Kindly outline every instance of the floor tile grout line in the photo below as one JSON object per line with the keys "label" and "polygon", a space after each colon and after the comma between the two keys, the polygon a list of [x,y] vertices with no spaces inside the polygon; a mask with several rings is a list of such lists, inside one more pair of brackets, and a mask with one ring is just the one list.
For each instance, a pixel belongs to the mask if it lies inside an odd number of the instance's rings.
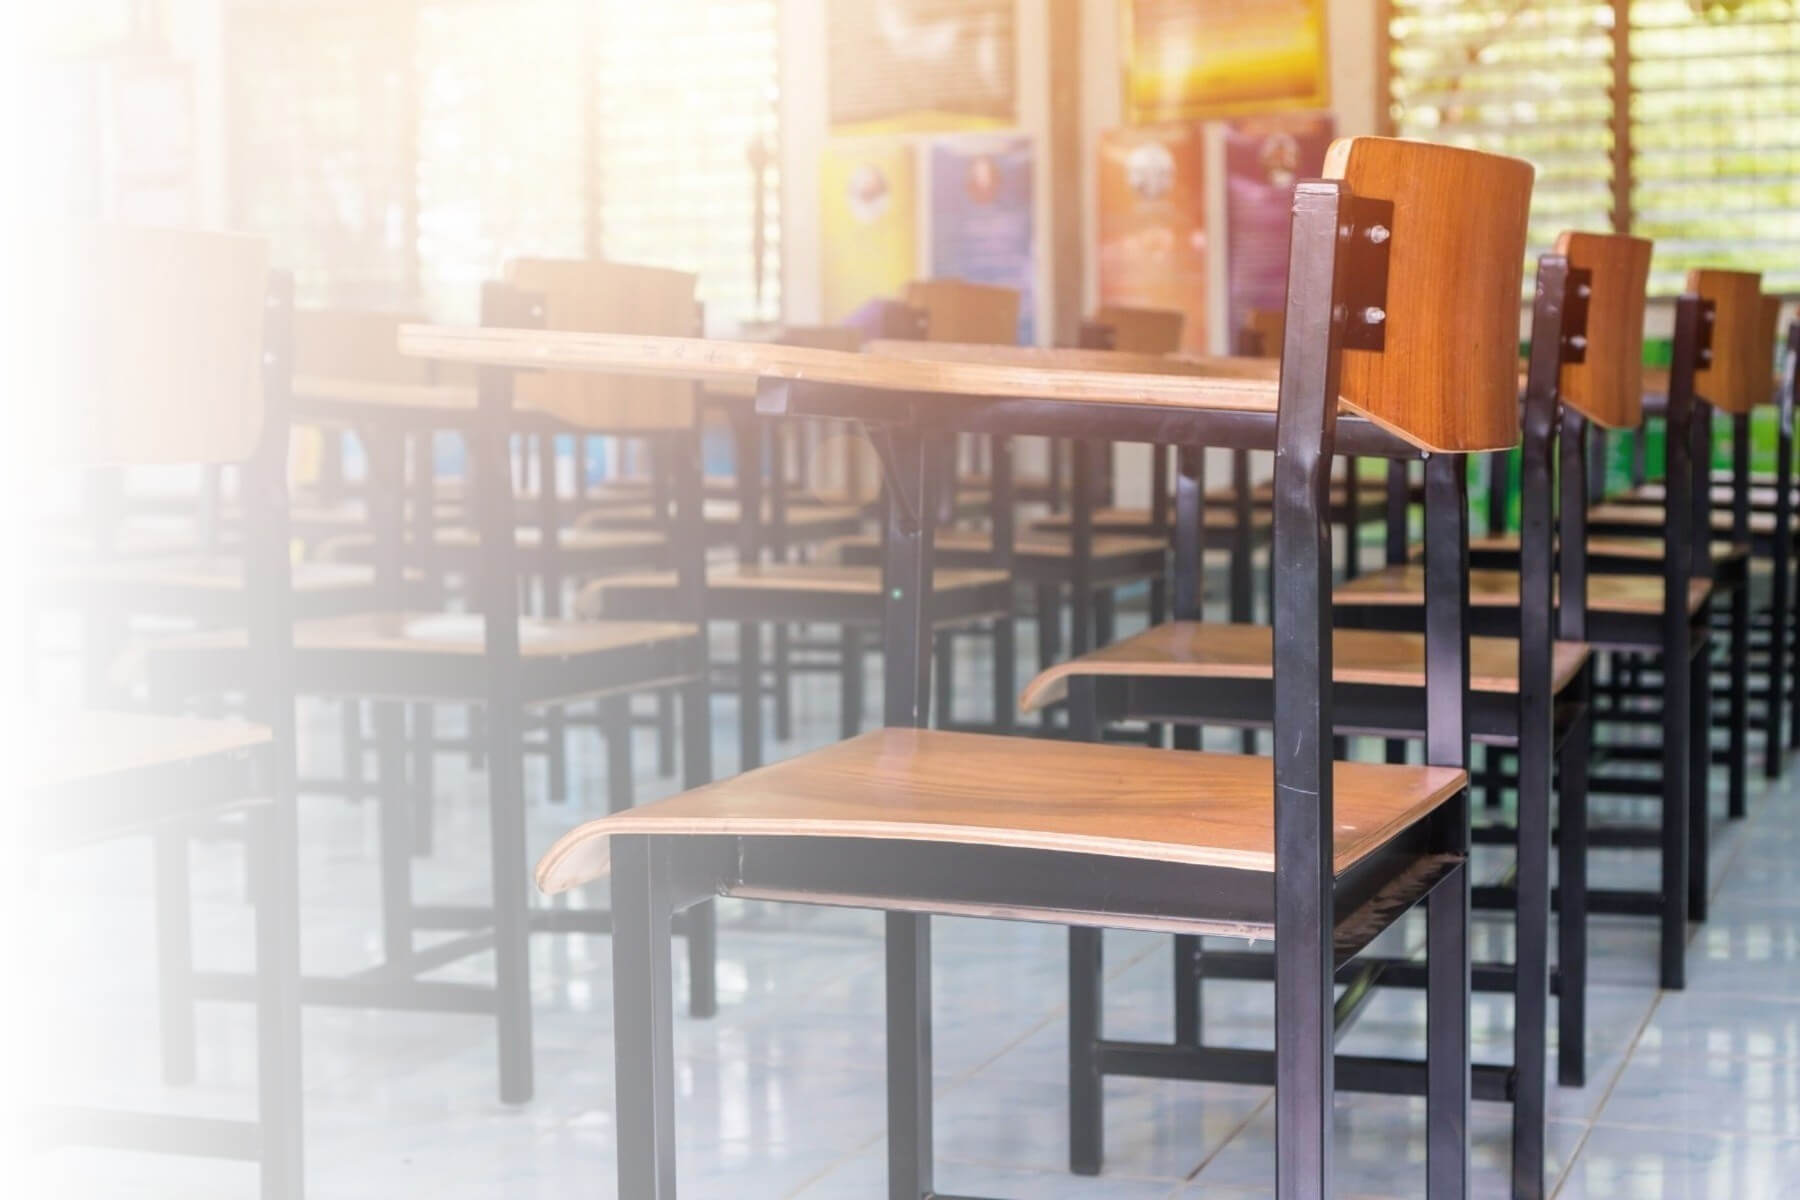
{"label": "floor tile grout line", "polygon": [[1247,1129],[1274,1100],[1274,1089],[1270,1088],[1259,1103],[1223,1138],[1215,1149],[1203,1157],[1202,1161],[1184,1178],[1183,1185],[1193,1182],[1233,1141]]}

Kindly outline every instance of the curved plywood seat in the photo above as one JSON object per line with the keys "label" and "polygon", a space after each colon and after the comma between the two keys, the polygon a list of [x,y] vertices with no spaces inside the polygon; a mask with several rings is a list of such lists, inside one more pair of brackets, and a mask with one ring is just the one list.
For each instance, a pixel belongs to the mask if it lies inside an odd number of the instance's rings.
{"label": "curved plywood seat", "polygon": [[306,409],[309,403],[381,410],[413,411],[422,414],[470,414],[477,408],[476,390],[470,386],[398,382],[338,376],[296,374],[292,381],[293,398],[302,418],[307,416]]}
{"label": "curved plywood seat", "polygon": [[[105,560],[51,564],[42,573],[51,585],[80,586],[102,586],[126,589],[236,593],[245,589],[245,565],[242,558],[225,556],[145,560],[141,559]],[[291,564],[291,589],[298,594],[360,590],[374,586],[375,569],[364,564],[307,560]]]}
{"label": "curved plywood seat", "polygon": [[[1609,503],[1596,506],[1588,511],[1589,526],[1602,525],[1662,530],[1666,524],[1663,507],[1646,504],[1618,504]],[[1761,536],[1772,536],[1776,530],[1775,514],[1766,510],[1749,513],[1749,532]],[[1734,527],[1731,512],[1714,510],[1711,515],[1712,532],[1729,535]]]}
{"label": "curved plywood seat", "polygon": [[[537,882],[547,892],[562,892],[608,874],[610,837],[618,835],[857,838],[987,845],[1268,872],[1274,871],[1272,759],[1257,757],[892,728],[876,731],[770,766],[583,825],[560,839],[538,863]],[[1447,768],[1337,762],[1334,769],[1334,870],[1341,874],[1461,790],[1468,780],[1464,771]]]}
{"label": "curved plywood seat", "polygon": [[[1423,607],[1425,591],[1425,572],[1422,565],[1387,566],[1339,586],[1333,593],[1333,604],[1346,606]],[[1588,611],[1634,616],[1653,616],[1663,612],[1663,581],[1654,575],[1604,575],[1591,576],[1588,581]],[[1516,607],[1519,602],[1520,575],[1514,570],[1475,568],[1468,572],[1470,604],[1475,607]],[[1711,594],[1711,582],[1697,577],[1689,582],[1688,613],[1698,612]]]}
{"label": "curved plywood seat", "polygon": [[[1666,502],[1667,488],[1663,482],[1646,482],[1607,499],[1607,503],[1625,503],[1661,506]],[[1779,501],[1779,489],[1772,476],[1767,483],[1752,483],[1748,490],[1748,500],[1752,509],[1773,510]],[[1708,496],[1715,506],[1728,506],[1734,502],[1735,485],[1728,478],[1721,483],[1716,473]],[[1793,488],[1790,499],[1800,498],[1800,488]]]}
{"label": "curved plywood seat", "polygon": [[[1660,563],[1665,556],[1666,544],[1661,537],[1594,536],[1587,540],[1588,557]],[[1470,553],[1518,554],[1522,541],[1517,533],[1470,538]],[[1725,541],[1712,541],[1709,551],[1714,562],[1723,562],[1745,557],[1751,552],[1747,545]],[[1413,558],[1422,558],[1423,546],[1413,546],[1411,553]]]}
{"label": "curved plywood seat", "polygon": [[[1127,533],[1100,533],[1092,538],[1091,555],[1096,561],[1161,555],[1167,548],[1167,539]],[[1035,529],[1016,538],[1013,550],[1015,558],[1053,564],[1067,564],[1073,561],[1073,541],[1067,534],[1042,531]],[[994,553],[994,538],[988,531],[941,530],[934,533],[934,551],[953,557],[986,558]],[[880,554],[881,539],[873,534],[840,539],[832,545],[852,561],[865,561]]]}
{"label": "curved plywood seat", "polygon": [[[1154,527],[1150,510],[1110,507],[1093,510],[1092,527],[1096,534],[1128,534],[1147,535]],[[1202,513],[1204,528],[1209,532],[1230,532],[1238,528],[1235,514],[1223,508],[1208,507]],[[1032,531],[1067,535],[1072,527],[1072,516],[1064,513],[1050,515],[1033,520],[1029,527]],[[1265,531],[1272,526],[1272,514],[1266,509],[1252,511],[1251,526],[1254,531]],[[1172,506],[1167,526],[1172,532],[1174,519]]]}
{"label": "curved plywood seat", "polygon": [[32,718],[30,734],[20,742],[24,763],[20,780],[23,791],[30,792],[126,775],[138,771],[222,755],[234,755],[270,743],[272,736],[268,728],[236,720],[219,720],[104,710],[77,710]]}
{"label": "curved plywood seat", "polygon": [[[1064,698],[1069,678],[1084,676],[1273,680],[1273,630],[1265,625],[1180,621],[1165,623],[1041,672],[1020,694],[1020,709],[1029,712]],[[1425,687],[1425,643],[1423,634],[1339,628],[1333,635],[1333,679],[1335,683],[1418,688]],[[1517,694],[1519,643],[1511,638],[1474,637],[1469,639],[1470,687],[1474,692]],[[1559,692],[1575,678],[1590,653],[1584,643],[1558,641],[1553,650],[1552,687]]]}

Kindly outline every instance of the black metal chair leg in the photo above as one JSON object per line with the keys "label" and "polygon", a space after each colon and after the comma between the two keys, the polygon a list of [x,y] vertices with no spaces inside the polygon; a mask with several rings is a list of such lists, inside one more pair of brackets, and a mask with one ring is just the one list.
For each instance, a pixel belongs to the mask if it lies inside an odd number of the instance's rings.
{"label": "black metal chair leg", "polygon": [[1710,807],[1710,770],[1711,748],[1710,687],[1711,675],[1710,646],[1703,646],[1691,661],[1690,705],[1691,727],[1689,780],[1690,784],[1687,888],[1688,892],[1687,917],[1688,921],[1705,921],[1707,913],[1711,818]]}
{"label": "black metal chair leg", "polygon": [[[716,906],[708,899],[690,908],[685,915],[689,972],[689,1015],[697,1019],[709,1018],[717,1014],[716,963]],[[710,718],[711,688],[702,662],[700,674],[682,688],[683,787],[690,790],[712,780],[711,722]]]}
{"label": "black metal chair leg", "polygon": [[[1588,763],[1592,742],[1592,716],[1582,716],[1578,727],[1567,734],[1559,757],[1558,924],[1559,948],[1558,962],[1559,1084],[1566,1087],[1586,1086],[1585,1017],[1587,962]],[[1586,681],[1581,686],[1585,693],[1590,685]]]}
{"label": "black metal chair leg", "polygon": [[1103,1107],[1103,1084],[1098,1043],[1102,1035],[1102,930],[1089,927],[1070,927],[1069,932],[1069,1108],[1070,1172],[1079,1175],[1096,1176],[1102,1167],[1104,1134]]}
{"label": "black metal chair leg", "polygon": [[405,768],[403,710],[399,701],[383,700],[374,702],[374,731],[377,755],[381,889],[381,911],[384,960],[392,965],[406,962],[413,952],[412,875],[411,857],[413,853],[412,802]]}
{"label": "black metal chair leg", "polygon": [[761,708],[762,684],[760,626],[752,622],[739,622],[738,627],[739,771],[746,771],[762,765],[762,713]]}
{"label": "black metal chair leg", "polygon": [[1468,869],[1465,863],[1452,870],[1427,899],[1427,1195],[1430,1200],[1463,1200],[1468,1194],[1469,1166],[1468,1120],[1471,1084],[1471,1063],[1469,1046],[1470,960],[1468,933],[1469,901]]}
{"label": "black metal chair leg", "polygon": [[840,627],[840,739],[847,740],[861,732],[865,703],[866,671],[861,630],[855,625],[846,623]]}
{"label": "black metal chair leg", "polygon": [[617,1106],[618,1195],[636,1200],[673,1200],[676,1194],[675,1165],[671,935],[671,911],[666,850],[647,838],[621,837],[614,840],[612,872],[615,1092],[630,1101]]}
{"label": "black metal chair leg", "polygon": [[435,709],[430,703],[416,703],[411,706],[412,793],[414,800],[412,851],[415,857],[429,856],[433,851],[435,831]]}
{"label": "black metal chair leg", "polygon": [[1016,645],[1016,627],[1014,617],[1004,616],[993,621],[994,654],[993,661],[993,727],[995,732],[1005,734],[1014,732],[1016,726],[1017,686]]}
{"label": "black metal chair leg", "polygon": [[671,690],[664,689],[657,692],[655,698],[655,722],[657,737],[657,754],[658,774],[660,778],[670,778],[676,773],[676,736],[674,710],[674,697]]}
{"label": "black metal chair leg", "polygon": [[193,988],[192,927],[188,837],[186,829],[164,824],[153,835],[156,930],[158,969],[158,1008],[162,1078],[168,1086],[192,1085],[196,1076],[196,1014]]}
{"label": "black metal chair leg", "polygon": [[[1518,779],[1517,850],[1514,1065],[1516,1084],[1514,1097],[1512,1173],[1515,1197],[1541,1197],[1544,1193],[1547,1102],[1547,1026],[1549,986],[1550,862],[1550,805],[1552,721],[1548,710],[1526,714],[1521,735],[1532,744],[1520,746]],[[1533,694],[1532,703],[1545,704],[1550,697]]]}
{"label": "black metal chair leg", "polygon": [[606,696],[599,702],[606,746],[607,807],[609,812],[618,812],[635,804],[632,747],[632,726],[629,694]]}
{"label": "black metal chair leg", "polygon": [[1747,573],[1732,590],[1730,615],[1729,712],[1729,817],[1740,820],[1747,814],[1747,778],[1749,767],[1749,708],[1748,699],[1749,665],[1750,583]]}
{"label": "black metal chair leg", "polygon": [[935,709],[939,726],[949,727],[954,724],[954,642],[950,630],[939,630],[933,638],[934,660]]}
{"label": "black metal chair leg", "polygon": [[257,811],[250,816],[248,845],[260,868],[255,917],[257,953],[256,990],[258,1052],[258,1119],[261,1150],[260,1200],[298,1200],[304,1188],[303,1109],[297,879],[297,846],[275,833],[272,811]]}
{"label": "black metal chair leg", "polygon": [[[933,1194],[933,1121],[932,1117],[930,917],[891,911],[886,916],[887,1114],[890,1200],[920,1200]],[[621,1195],[647,1195],[652,1194],[622,1190]]]}
{"label": "black metal chair leg", "polygon": [[772,675],[774,718],[774,737],[779,742],[786,743],[793,738],[793,692],[791,627],[785,623],[777,623],[773,632],[773,650]]}

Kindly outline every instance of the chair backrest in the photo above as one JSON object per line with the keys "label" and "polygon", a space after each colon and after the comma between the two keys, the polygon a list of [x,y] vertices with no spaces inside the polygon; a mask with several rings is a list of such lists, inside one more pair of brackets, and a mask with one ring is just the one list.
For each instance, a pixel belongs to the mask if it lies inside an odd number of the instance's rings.
{"label": "chair backrest", "polygon": [[261,239],[227,234],[103,225],[68,229],[61,275],[53,284],[54,336],[46,347],[56,402],[69,415],[54,423],[56,443],[49,452],[54,461],[87,464],[217,463],[244,461],[256,449],[263,422],[261,370],[268,271],[267,244]]}
{"label": "chair backrest", "polygon": [[1695,388],[1714,408],[1733,413],[1745,413],[1771,397],[1768,385],[1773,336],[1763,334],[1764,310],[1759,273],[1697,268],[1688,273],[1687,290],[1714,304],[1711,356],[1696,369]]}
{"label": "chair backrest", "polygon": [[1762,318],[1758,328],[1764,339],[1753,362],[1768,365],[1771,375],[1771,384],[1764,387],[1760,395],[1762,399],[1776,399],[1776,386],[1773,381],[1779,370],[1776,360],[1777,346],[1779,341],[1780,313],[1782,298],[1778,295],[1764,294],[1762,298]]}
{"label": "chair backrest", "polygon": [[911,282],[906,286],[906,304],[927,313],[926,339],[933,341],[1004,345],[1017,344],[1021,297],[1019,292],[1011,288],[973,283],[957,279],[934,279]]}
{"label": "chair backrest", "polygon": [[[584,260],[519,259],[508,264],[506,281],[523,290],[541,295],[545,301],[544,327],[549,330],[664,336],[696,336],[699,318],[695,275],[669,269]],[[545,412],[574,425],[618,434],[694,428],[696,418],[694,385],[687,380],[617,376],[597,373],[549,371],[519,374],[515,380],[515,407]]]}
{"label": "chair backrest", "polygon": [[297,375],[397,384],[423,384],[430,381],[431,361],[399,354],[396,338],[400,325],[421,322],[423,317],[353,310],[298,310],[294,316],[294,368]]}
{"label": "chair backrest", "polygon": [[1255,343],[1255,357],[1280,357],[1285,327],[1285,309],[1252,309],[1247,313],[1244,332],[1252,337]]}
{"label": "chair backrest", "polygon": [[1178,310],[1116,306],[1101,306],[1092,319],[1092,324],[1110,329],[1112,337],[1111,349],[1122,352],[1159,355],[1172,354],[1179,351],[1185,316]]}
{"label": "chair backrest", "polygon": [[1564,231],[1557,240],[1556,250],[1568,258],[1571,268],[1590,272],[1585,335],[1586,346],[1580,362],[1564,362],[1560,375],[1561,398],[1594,423],[1612,429],[1633,429],[1641,423],[1643,407],[1643,336],[1647,281],[1654,243],[1627,235]]}
{"label": "chair backrest", "polygon": [[1528,213],[1534,170],[1522,160],[1442,145],[1385,138],[1357,137],[1334,141],[1326,157],[1325,176],[1344,180],[1356,196],[1393,203],[1382,352],[1345,349],[1339,391],[1347,404],[1428,449],[1467,453],[1509,447],[1518,441],[1517,344]]}

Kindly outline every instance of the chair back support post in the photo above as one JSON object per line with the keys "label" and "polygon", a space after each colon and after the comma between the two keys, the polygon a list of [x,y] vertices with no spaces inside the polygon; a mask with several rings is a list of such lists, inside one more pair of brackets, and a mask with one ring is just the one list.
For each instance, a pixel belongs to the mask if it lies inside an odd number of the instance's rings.
{"label": "chair back support post", "polygon": [[1196,621],[1202,618],[1203,572],[1204,559],[1205,451],[1201,446],[1183,445],[1177,448],[1177,466],[1175,490],[1175,534],[1173,568],[1172,615],[1176,621]]}
{"label": "chair back support post", "polygon": [[[262,362],[263,425],[254,452],[241,468],[239,488],[245,523],[246,635],[250,712],[271,731],[264,791],[272,805],[261,817],[265,850],[259,862],[273,877],[261,880],[265,897],[296,897],[299,893],[297,774],[288,462],[294,356],[294,285],[289,272],[270,272],[264,307],[264,347]],[[299,1194],[304,1170],[302,1115],[296,1107],[302,1088],[299,912],[284,904],[260,903],[256,913],[258,987],[260,992],[258,1102],[264,1192]]]}
{"label": "chair back support post", "polygon": [[[1521,746],[1545,747],[1551,744],[1550,686],[1554,604],[1553,579],[1553,458],[1559,387],[1568,351],[1564,316],[1575,317],[1567,302],[1578,289],[1591,288],[1588,272],[1572,270],[1568,256],[1548,253],[1539,259],[1534,296],[1530,355],[1523,413],[1523,452],[1521,458],[1519,701],[1522,726],[1536,727],[1539,737],[1521,734]],[[1542,794],[1548,794],[1550,765],[1546,754],[1541,763],[1520,763],[1520,771],[1542,772]]]}
{"label": "chair back support post", "polygon": [[901,424],[871,424],[867,431],[883,467],[883,647],[884,725],[925,728],[929,721],[930,669],[929,616],[938,471],[942,462],[933,433],[910,422]]}
{"label": "chair back support post", "polygon": [[1287,308],[1278,401],[1274,493],[1274,747],[1275,919],[1280,957],[1276,971],[1277,1077],[1277,1190],[1282,1197],[1309,1196],[1332,1179],[1333,1030],[1323,1015],[1331,1013],[1334,972],[1332,892],[1333,815],[1329,488],[1345,321],[1339,309],[1344,241],[1339,228],[1349,220],[1349,189],[1338,180],[1299,183],[1293,198]]}
{"label": "chair back support post", "polygon": [[1587,564],[1587,511],[1590,497],[1587,471],[1589,420],[1570,405],[1561,409],[1561,428],[1558,440],[1559,473],[1558,478],[1559,495],[1557,524],[1558,638],[1584,642],[1587,638],[1588,569]]}
{"label": "chair back support post", "polygon": [[[525,862],[526,849],[522,813],[524,786],[521,750],[523,693],[521,676],[515,494],[508,443],[513,425],[515,368],[483,364],[477,372],[477,416],[469,431],[469,469],[482,562],[477,587],[484,632],[484,705],[488,744],[490,834],[495,862]],[[527,896],[511,894],[498,876],[494,888],[496,974],[500,1005],[512,1005],[514,1021],[502,1023],[503,1037],[511,1025],[515,1044],[499,1048],[501,1101],[515,1104],[529,1098],[533,1089],[530,1031]],[[513,328],[543,328],[545,315],[544,298],[498,282],[483,285],[481,313],[483,325]]]}

